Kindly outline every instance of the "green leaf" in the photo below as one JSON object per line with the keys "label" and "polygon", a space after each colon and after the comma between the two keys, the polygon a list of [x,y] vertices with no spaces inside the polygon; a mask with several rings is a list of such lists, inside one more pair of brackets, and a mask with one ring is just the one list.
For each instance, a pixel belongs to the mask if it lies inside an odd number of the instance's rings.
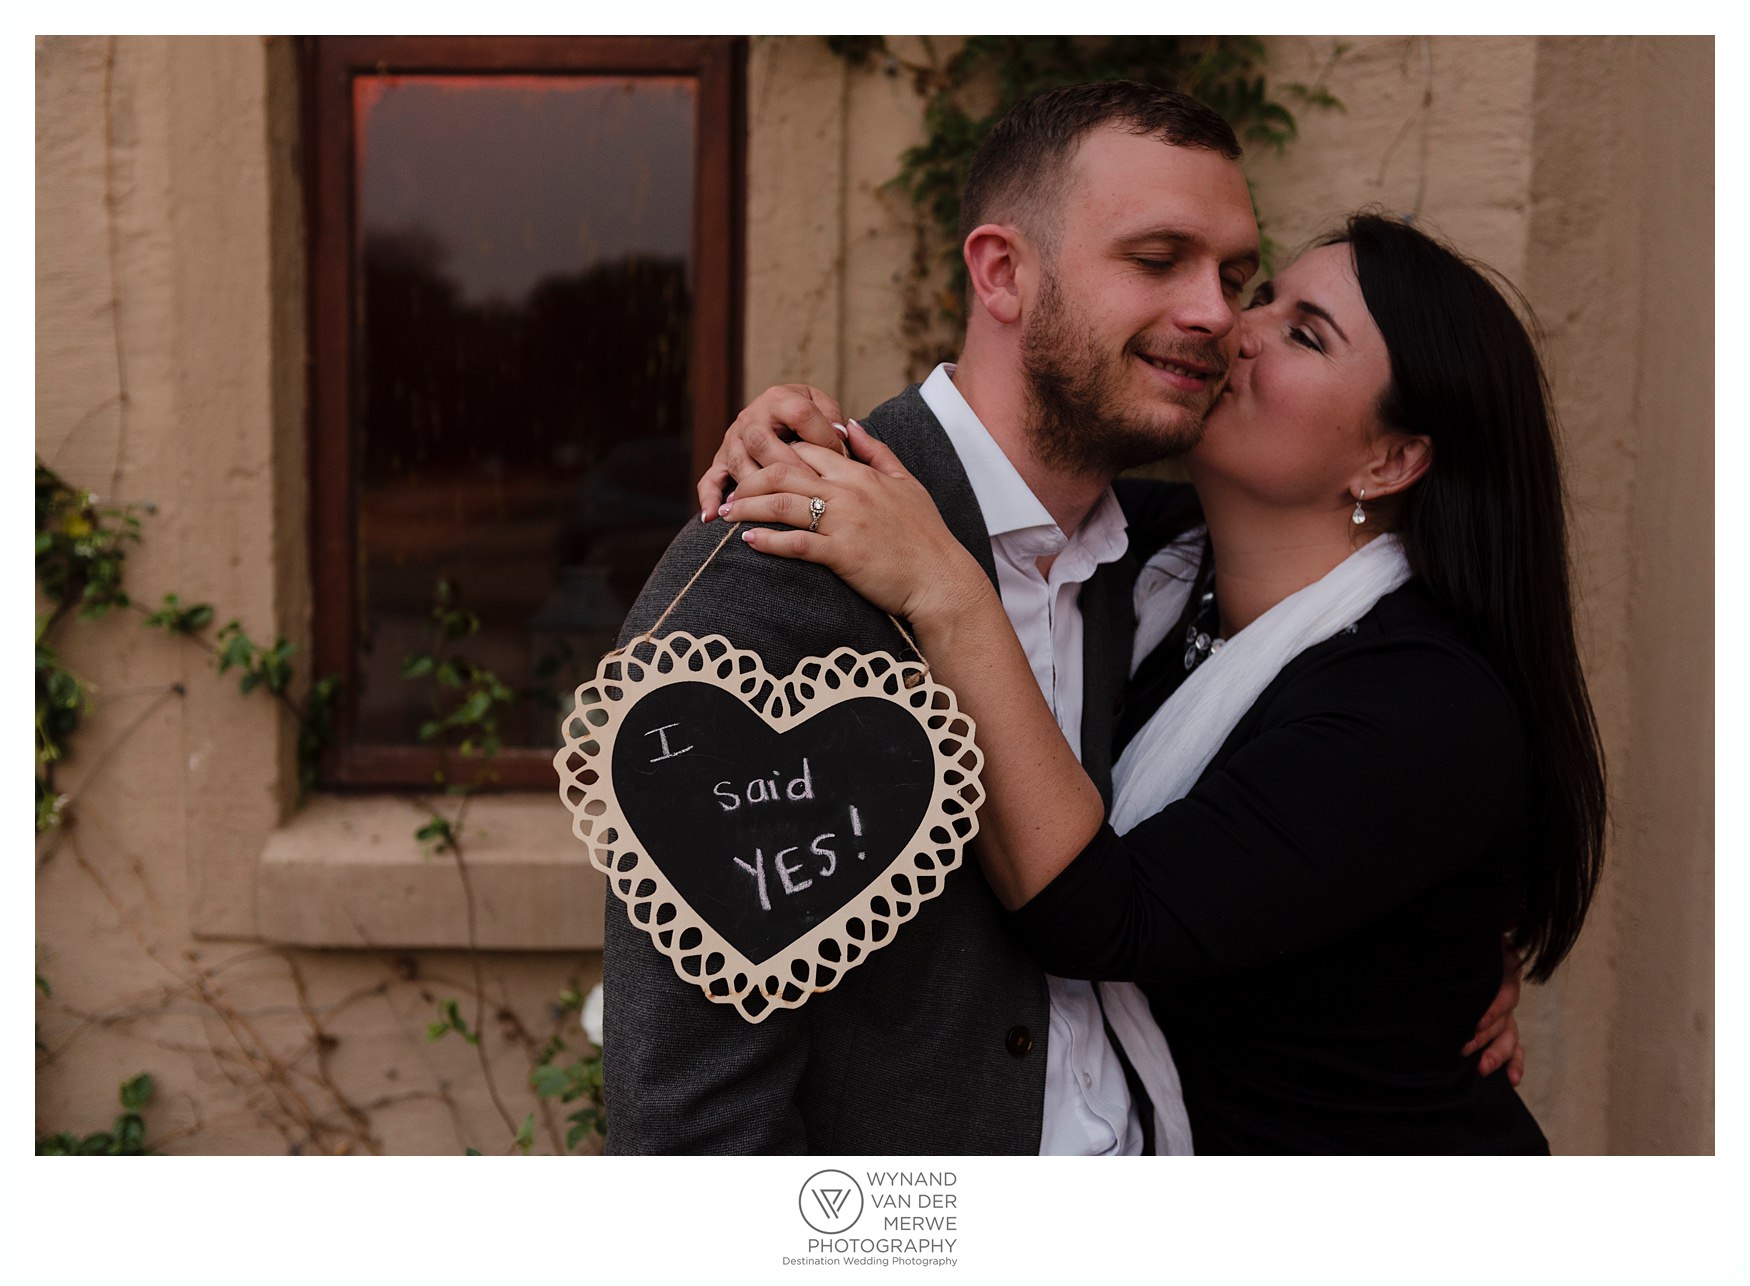
{"label": "green leaf", "polygon": [[166,594],[161,608],[147,616],[144,623],[149,627],[154,627],[170,629],[177,615],[177,596],[173,594]]}
{"label": "green leaf", "polygon": [[553,1097],[563,1094],[570,1084],[570,1078],[563,1069],[549,1065],[535,1067],[531,1073],[531,1084],[538,1096],[544,1098]]}
{"label": "green leaf", "polygon": [[145,1105],[151,1098],[155,1088],[152,1076],[147,1073],[141,1073],[120,1085],[119,1097],[122,1106],[131,1111],[135,1110]]}
{"label": "green leaf", "polygon": [[532,1111],[525,1119],[522,1125],[518,1130],[513,1141],[515,1145],[526,1155],[529,1150],[533,1141],[534,1113]]}
{"label": "green leaf", "polygon": [[599,1107],[592,1106],[581,1109],[567,1118],[573,1127],[567,1136],[567,1149],[575,1149],[576,1145],[587,1133],[605,1134],[606,1127],[605,1115]]}
{"label": "green leaf", "polygon": [[441,1001],[438,1008],[443,1020],[428,1025],[428,1039],[435,1040],[451,1030],[456,1031],[467,1043],[475,1045],[479,1043],[477,1034],[470,1032],[466,1022],[461,1016],[457,1001],[452,998]]}
{"label": "green leaf", "polygon": [[234,620],[221,631],[220,637],[223,641],[217,660],[218,672],[223,673],[234,667],[248,669],[255,650],[254,645],[240,629]]}
{"label": "green leaf", "polygon": [[565,1139],[567,1151],[574,1151],[583,1138],[593,1131],[593,1121],[579,1120],[575,1118],[569,1118],[574,1122],[568,1130]]}
{"label": "green leaf", "polygon": [[445,640],[453,641],[473,635],[480,629],[480,617],[472,610],[461,610],[445,611],[440,614],[440,625]]}
{"label": "green leaf", "polygon": [[435,665],[434,658],[428,654],[406,656],[403,660],[401,666],[401,676],[405,679],[413,679],[423,677],[432,673]]}
{"label": "green leaf", "polygon": [[143,1119],[137,1114],[131,1112],[117,1119],[113,1148],[115,1155],[138,1155],[144,1153],[144,1142],[145,1126]]}
{"label": "green leaf", "polygon": [[[434,844],[436,852],[442,853],[451,849],[454,845],[456,837],[450,819],[435,815],[416,831],[415,836],[417,842]],[[460,1026],[460,1019],[455,1020]]]}

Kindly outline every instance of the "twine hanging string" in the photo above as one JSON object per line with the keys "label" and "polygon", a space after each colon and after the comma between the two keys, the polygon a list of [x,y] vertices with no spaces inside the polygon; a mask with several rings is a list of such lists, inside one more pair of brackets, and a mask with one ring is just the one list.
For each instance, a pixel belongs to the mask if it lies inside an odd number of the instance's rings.
{"label": "twine hanging string", "polygon": [[[723,537],[674,597],[652,625],[625,644],[610,651],[603,657],[604,661],[627,651],[642,642],[653,641],[658,631],[718,554],[743,524],[738,522],[728,528]],[[887,617],[923,666],[923,674],[914,676],[907,686],[915,686],[930,675],[930,664],[913,638],[898,618],[888,612]]]}

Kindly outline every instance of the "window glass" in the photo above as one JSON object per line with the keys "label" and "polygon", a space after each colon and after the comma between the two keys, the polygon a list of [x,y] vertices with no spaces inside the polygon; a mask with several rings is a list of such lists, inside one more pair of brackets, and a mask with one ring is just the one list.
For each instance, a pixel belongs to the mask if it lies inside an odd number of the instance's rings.
{"label": "window glass", "polygon": [[433,649],[433,587],[446,581],[482,620],[479,634],[455,646],[528,698],[501,728],[506,746],[556,746],[560,704],[605,651],[657,557],[691,510],[689,358],[693,289],[695,82],[688,77],[547,75],[357,75],[353,81],[355,239],[352,280],[351,449],[357,512],[357,665],[353,737],[368,744],[412,744],[432,713],[430,685],[401,678],[403,657]]}

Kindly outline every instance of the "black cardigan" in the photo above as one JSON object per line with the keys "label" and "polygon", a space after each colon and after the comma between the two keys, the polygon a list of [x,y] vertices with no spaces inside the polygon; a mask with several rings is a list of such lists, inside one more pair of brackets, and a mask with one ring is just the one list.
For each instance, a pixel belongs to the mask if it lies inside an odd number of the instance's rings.
{"label": "black cardigan", "polygon": [[[1173,1047],[1198,1152],[1544,1152],[1544,1136],[1503,1075],[1477,1076],[1477,1055],[1458,1055],[1501,983],[1500,941],[1516,900],[1528,805],[1526,730],[1498,677],[1414,581],[1381,600],[1356,627],[1295,657],[1243,716],[1191,792],[1120,838],[1107,825],[1069,867],[1010,919],[1042,967],[1061,976],[1139,981]],[[1158,706],[1178,684],[1170,680],[1132,698]]]}

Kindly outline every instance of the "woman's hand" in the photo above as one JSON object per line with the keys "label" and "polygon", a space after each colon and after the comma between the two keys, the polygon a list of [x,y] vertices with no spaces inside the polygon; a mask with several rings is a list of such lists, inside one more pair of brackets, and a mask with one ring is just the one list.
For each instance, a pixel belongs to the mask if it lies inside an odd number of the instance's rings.
{"label": "woman's hand", "polygon": [[1459,1052],[1464,1056],[1482,1050],[1476,1071],[1486,1077],[1505,1065],[1508,1082],[1517,1088],[1524,1074],[1525,1050],[1520,1042],[1515,1013],[1521,994],[1522,961],[1507,943],[1503,942],[1503,981],[1497,995],[1479,1022],[1473,1037]]}
{"label": "woman's hand", "polygon": [[821,390],[803,383],[770,387],[745,408],[727,430],[709,468],[696,486],[703,522],[708,523],[718,516],[729,480],[743,481],[760,468],[780,464],[807,468],[786,435],[845,455],[844,440],[846,418],[835,399]]}
{"label": "woman's hand", "polygon": [[[905,470],[893,453],[853,422],[848,426],[852,460],[811,444],[794,445],[800,465],[774,464],[743,479],[724,516],[736,521],[784,523],[790,529],[744,528],[741,537],[757,551],[826,565],[872,604],[911,622],[918,651],[937,681],[953,689],[961,709],[973,718],[984,757],[981,779],[988,796],[980,814],[978,855],[998,900],[1013,910],[1045,887],[1100,829],[1105,804],[1056,724],[993,583],[973,556],[948,531],[927,491]],[[812,498],[823,501],[816,530],[809,531]]]}
{"label": "woman's hand", "polygon": [[[798,457],[798,464],[775,463],[743,477],[735,495],[719,514],[735,522],[783,523],[793,530],[746,529],[741,537],[758,552],[819,563],[830,568],[872,604],[923,625],[948,616],[991,587],[982,569],[944,524],[931,497],[888,449],[853,421],[848,428],[853,460],[805,442],[787,448]],[[817,498],[825,504],[813,531],[810,502]]]}

